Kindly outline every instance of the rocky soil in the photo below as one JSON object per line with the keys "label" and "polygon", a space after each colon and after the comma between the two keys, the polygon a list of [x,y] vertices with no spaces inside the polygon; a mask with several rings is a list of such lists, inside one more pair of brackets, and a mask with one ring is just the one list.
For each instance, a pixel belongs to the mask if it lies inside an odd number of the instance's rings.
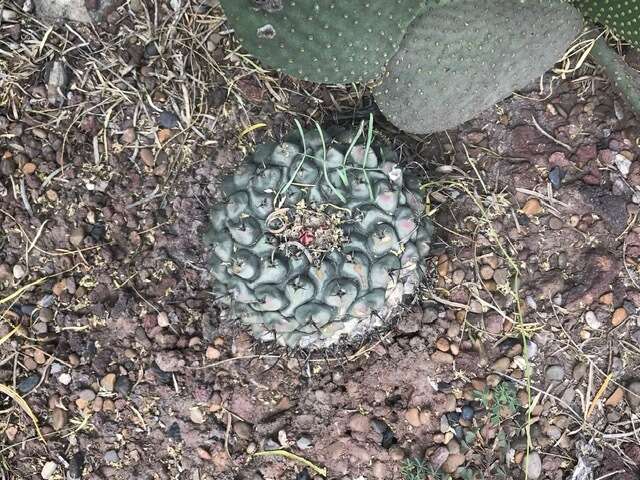
{"label": "rocky soil", "polygon": [[587,69],[582,76],[553,83],[554,89],[517,95],[458,130],[423,138],[399,135],[378,116],[379,135],[394,141],[405,165],[423,176],[430,214],[439,228],[423,291],[391,329],[340,350],[310,354],[257,344],[215,306],[202,238],[208,207],[219,198],[219,177],[234,168],[257,141],[282,138],[294,120],[349,124],[376,109],[362,89],[301,84],[259,69],[237,46],[215,2],[129,2],[109,13],[102,26],[39,23],[29,1],[17,0],[0,5],[0,386],[0,471],[6,479],[312,479],[369,479],[486,478],[571,479],[574,472],[591,471],[594,478],[637,479],[640,475],[640,267],[640,126],[600,76]]}

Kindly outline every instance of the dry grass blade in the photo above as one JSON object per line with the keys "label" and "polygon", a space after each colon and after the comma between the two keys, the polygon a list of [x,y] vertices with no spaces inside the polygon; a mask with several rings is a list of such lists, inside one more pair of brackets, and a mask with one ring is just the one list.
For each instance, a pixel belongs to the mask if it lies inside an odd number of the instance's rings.
{"label": "dry grass blade", "polygon": [[319,475],[323,477],[327,477],[327,469],[323,467],[319,467],[308,460],[285,450],[272,450],[270,451],[263,451],[255,453],[254,456],[279,456],[296,461],[310,468]]}
{"label": "dry grass blade", "polygon": [[0,338],[0,345],[4,344],[4,343],[8,340],[18,331],[19,327],[19,325],[17,325],[11,329],[8,333],[1,337]]}
{"label": "dry grass blade", "polygon": [[21,287],[17,290],[11,294],[6,297],[0,299],[0,305],[3,304],[8,303],[18,298],[26,291],[33,287],[41,284],[51,277],[43,277],[27,284]]}
{"label": "dry grass blade", "polygon": [[39,422],[37,418],[26,401],[21,397],[19,393],[12,388],[6,385],[0,384],[0,392],[6,395],[19,405],[25,413],[29,416],[33,423],[38,437],[43,443],[47,443],[44,438],[39,427]]}
{"label": "dry grass blade", "polygon": [[608,385],[610,381],[614,374],[609,374],[604,380],[601,386],[594,397],[586,414],[586,419],[588,420],[596,406],[599,400],[605,392]]}

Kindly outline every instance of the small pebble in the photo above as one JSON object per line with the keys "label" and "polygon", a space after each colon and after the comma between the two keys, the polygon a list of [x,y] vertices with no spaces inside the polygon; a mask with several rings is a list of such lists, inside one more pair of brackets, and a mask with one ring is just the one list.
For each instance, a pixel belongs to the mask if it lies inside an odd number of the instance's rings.
{"label": "small pebble", "polygon": [[123,375],[117,378],[115,385],[115,391],[123,397],[127,397],[129,395],[131,388],[131,382],[127,376]]}
{"label": "small pebble", "polygon": [[467,421],[471,421],[474,417],[475,412],[473,407],[469,405],[465,405],[462,409],[462,418]]}
{"label": "small pebble", "polygon": [[247,440],[252,437],[252,429],[250,425],[244,422],[236,422],[234,425],[234,431],[238,436],[239,438]]}
{"label": "small pebble", "polygon": [[440,419],[440,431],[441,433],[445,433],[449,431],[450,427],[449,422],[446,415],[442,415]]}
{"label": "small pebble", "polygon": [[44,465],[41,471],[41,477],[45,480],[47,480],[51,478],[56,471],[58,467],[57,463],[52,461],[47,461]]}
{"label": "small pebble", "polygon": [[16,20],[18,16],[16,12],[7,8],[1,8],[0,11],[1,11],[1,15],[2,21],[6,21],[8,22]]}
{"label": "small pebble", "polygon": [[192,407],[190,410],[190,418],[192,422],[198,424],[202,424],[206,422],[206,417],[203,413],[201,409],[198,407]]}
{"label": "small pebble", "polygon": [[71,375],[69,373],[63,372],[65,373],[61,373],[58,377],[58,382],[62,384],[63,385],[68,385],[71,383],[72,379]]}
{"label": "small pebble", "polygon": [[620,325],[626,319],[628,315],[627,312],[624,307],[618,307],[614,312],[612,316],[611,322],[614,327],[616,327]]}
{"label": "small pebble", "polygon": [[579,381],[583,379],[585,377],[587,370],[587,365],[584,363],[579,363],[574,366],[573,371],[573,377],[575,381]]}
{"label": "small pebble", "polygon": [[103,377],[100,381],[100,385],[105,391],[109,392],[113,392],[114,390],[116,379],[116,375],[113,373],[109,373]]}
{"label": "small pebble", "polygon": [[420,415],[420,411],[416,408],[409,408],[405,414],[405,417],[407,421],[411,426],[416,427],[416,428],[421,426]]}
{"label": "small pebble", "polygon": [[486,281],[492,279],[494,275],[494,269],[489,265],[482,265],[479,272],[482,279]]}
{"label": "small pebble", "polygon": [[450,262],[448,256],[445,254],[443,254],[438,257],[437,262],[437,268],[438,274],[442,277],[446,277],[448,274],[450,267]]}
{"label": "small pebble", "polygon": [[609,397],[606,401],[605,404],[607,406],[615,407],[623,400],[624,396],[624,390],[620,387],[618,387]]}
{"label": "small pebble", "polygon": [[405,451],[401,448],[396,446],[397,447],[391,447],[389,450],[389,454],[392,460],[396,461],[397,462],[402,461],[406,456],[406,455]]}
{"label": "small pebble", "polygon": [[169,326],[170,325],[169,318],[167,313],[163,311],[158,314],[157,318],[157,322],[159,326],[164,328]]}
{"label": "small pebble", "polygon": [[22,168],[22,170],[25,175],[31,175],[34,173],[35,173],[37,167],[36,166],[34,163],[28,162]]}
{"label": "small pebble", "polygon": [[54,430],[58,431],[62,429],[65,425],[67,421],[67,415],[66,411],[60,408],[54,408],[52,414],[52,418],[51,425]]}
{"label": "small pebble", "polygon": [[614,162],[621,174],[625,177],[629,174],[631,165],[632,162],[623,155],[621,154],[616,154]]}
{"label": "small pebble", "polygon": [[89,389],[83,389],[78,394],[79,398],[87,402],[91,402],[92,401],[96,398],[96,394],[93,390]]}
{"label": "small pebble", "polygon": [[221,352],[213,346],[208,346],[210,347],[207,347],[205,355],[208,360],[218,360],[221,356]]}
{"label": "small pebble", "polygon": [[18,280],[22,279],[26,274],[26,270],[25,269],[22,265],[18,264],[17,264],[15,265],[14,265],[12,270],[14,278]]}
{"label": "small pebble", "polygon": [[308,449],[312,447],[312,442],[308,437],[302,436],[296,441],[296,445],[299,449],[304,450]]}
{"label": "small pebble", "polygon": [[465,460],[465,456],[459,453],[457,454],[450,454],[447,459],[442,466],[442,470],[447,473],[454,473],[458,468],[464,464]]}
{"label": "small pebble", "polygon": [[436,342],[436,348],[442,352],[446,352],[450,350],[450,343],[447,339],[443,337],[439,337]]}
{"label": "small pebble", "polygon": [[432,453],[429,459],[431,465],[435,470],[439,470],[448,458],[450,453],[447,447],[440,446],[436,449],[434,453]]}
{"label": "small pebble", "polygon": [[585,314],[584,318],[585,322],[591,329],[595,330],[599,329],[602,325],[602,322],[597,318],[596,314],[592,311],[587,311]]}
{"label": "small pebble", "polygon": [[349,422],[349,430],[357,432],[368,432],[371,426],[370,421],[368,417],[364,415],[356,413],[351,418]]}
{"label": "small pebble", "polygon": [[134,128],[130,127],[123,132],[121,138],[123,143],[127,144],[131,144],[135,141],[136,137],[136,132]]}
{"label": "small pebble", "polygon": [[564,174],[564,172],[557,166],[555,166],[549,171],[548,178],[553,187],[557,189],[560,188]]}
{"label": "small pebble", "polygon": [[494,362],[493,366],[494,370],[495,370],[501,373],[505,373],[509,370],[511,362],[511,360],[507,357],[502,357]]}
{"label": "small pebble", "polygon": [[542,207],[540,201],[536,198],[529,198],[525,203],[521,210],[526,216],[531,217],[538,215],[542,212]]}
{"label": "small pebble", "polygon": [[85,236],[84,228],[78,227],[73,230],[70,235],[69,240],[69,241],[73,246],[78,247],[82,242]]}
{"label": "small pebble", "polygon": [[537,452],[530,452],[528,457],[525,460],[525,467],[528,479],[533,480],[537,480],[541,476],[542,472],[542,464],[540,456]]}
{"label": "small pebble", "polygon": [[463,270],[459,269],[453,272],[452,276],[452,280],[455,285],[459,285],[462,284],[465,278],[465,273]]}
{"label": "small pebble", "polygon": [[178,117],[172,112],[164,110],[159,116],[158,123],[163,128],[171,129],[176,127],[178,123]]}
{"label": "small pebble", "polygon": [[105,451],[104,458],[105,462],[110,464],[117,463],[120,459],[118,453],[114,450],[110,450],[106,452]]}
{"label": "small pebble", "polygon": [[454,362],[454,358],[450,353],[444,352],[438,350],[432,354],[431,357],[432,360],[437,363],[447,364],[451,364]]}
{"label": "small pebble", "polygon": [[150,168],[154,167],[155,165],[155,158],[153,153],[151,149],[146,148],[144,148],[140,150],[140,157],[145,165]]}
{"label": "small pebble", "polygon": [[562,381],[565,376],[565,371],[563,366],[559,365],[553,365],[548,367],[545,371],[545,376],[548,381]]}

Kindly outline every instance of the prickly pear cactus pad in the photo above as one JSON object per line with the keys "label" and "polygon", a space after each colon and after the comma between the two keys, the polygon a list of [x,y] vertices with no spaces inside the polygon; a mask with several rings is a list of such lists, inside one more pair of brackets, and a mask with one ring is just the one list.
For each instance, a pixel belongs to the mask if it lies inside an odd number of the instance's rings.
{"label": "prickly pear cactus pad", "polygon": [[289,347],[322,348],[361,335],[386,324],[397,310],[406,294],[410,294],[420,280],[423,262],[430,249],[432,225],[424,216],[423,200],[415,180],[404,178],[391,149],[352,141],[353,134],[341,133],[336,136],[318,131],[290,137],[285,143],[260,145],[240,170],[223,180],[224,201],[210,211],[211,226],[206,238],[212,249],[212,268],[215,298],[229,305],[231,314],[249,327],[259,340],[278,342]]}
{"label": "prickly pear cactus pad", "polygon": [[418,15],[425,0],[221,0],[224,11],[240,42],[245,49],[269,66],[296,77],[321,83],[345,83],[370,80],[379,76],[383,71],[385,64],[397,49],[410,22]]}
{"label": "prickly pear cactus pad", "polygon": [[615,33],[625,40],[633,44],[636,48],[640,48],[640,0],[574,0],[573,4],[577,7],[588,17],[607,26]]}
{"label": "prickly pear cactus pad", "polygon": [[550,0],[451,0],[443,4],[429,3],[426,11],[411,24],[399,50],[388,64],[384,80],[376,90],[377,103],[384,114],[399,128],[412,133],[428,133],[454,127],[470,119],[533,80],[559,60],[568,46],[580,31],[582,24],[581,16],[573,6]]}

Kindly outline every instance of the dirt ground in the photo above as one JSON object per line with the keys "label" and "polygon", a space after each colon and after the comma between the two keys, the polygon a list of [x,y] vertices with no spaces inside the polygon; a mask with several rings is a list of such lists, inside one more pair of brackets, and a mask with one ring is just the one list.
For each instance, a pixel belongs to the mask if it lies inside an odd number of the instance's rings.
{"label": "dirt ground", "polygon": [[29,11],[29,1],[0,1],[0,185],[0,470],[2,479],[214,479],[218,480],[391,479],[463,478],[528,479],[640,479],[640,222],[640,126],[600,74],[587,67],[563,80],[547,74],[543,88],[516,95],[457,130],[425,137],[401,135],[376,114],[378,136],[394,143],[405,166],[422,176],[429,214],[439,228],[423,290],[393,327],[357,344],[321,353],[290,352],[254,341],[214,304],[203,239],[209,205],[220,199],[219,179],[240,163],[256,142],[282,139],[294,121],[349,125],[377,111],[365,88],[299,83],[260,68],[235,42],[215,2],[130,2],[109,14],[103,26],[40,23]]}

